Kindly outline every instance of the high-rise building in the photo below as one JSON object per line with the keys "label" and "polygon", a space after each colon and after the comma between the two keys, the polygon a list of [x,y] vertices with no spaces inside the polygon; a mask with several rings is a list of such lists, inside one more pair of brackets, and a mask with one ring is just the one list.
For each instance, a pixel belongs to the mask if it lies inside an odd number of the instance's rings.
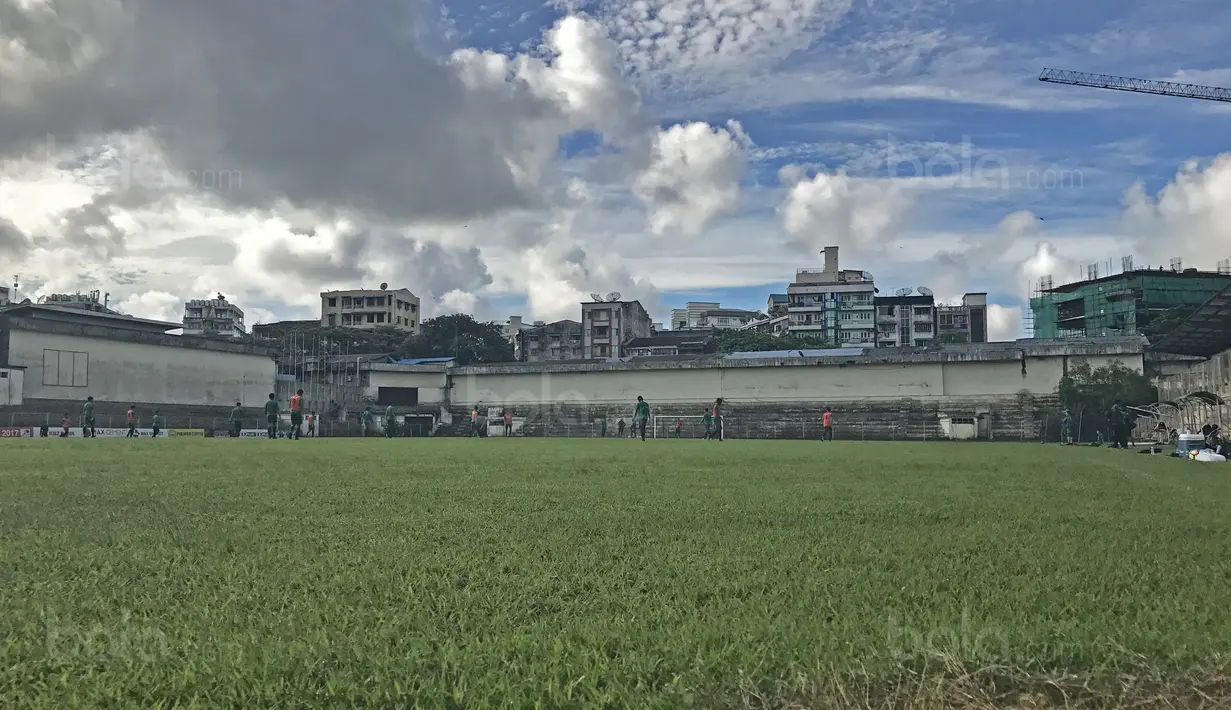
{"label": "high-rise building", "polygon": [[934,296],[929,292],[912,294],[913,289],[906,288],[900,291],[894,296],[876,297],[874,301],[876,306],[876,347],[894,347],[925,346],[932,343],[935,335],[935,322],[936,310]]}
{"label": "high-rise building", "polygon": [[321,325],[325,327],[343,327],[360,329],[393,328],[405,331],[411,334],[418,334],[420,327],[420,299],[407,289],[389,289],[387,284],[382,284],[379,290],[364,289],[321,292]]}
{"label": "high-rise building", "polygon": [[788,330],[793,334],[822,336],[831,343],[840,345],[873,347],[875,343],[875,287],[872,275],[865,271],[839,269],[838,246],[824,248],[824,269],[797,269],[795,280],[787,287],[789,323]]}
{"label": "high-rise building", "polygon": [[936,309],[936,325],[935,336],[937,344],[954,343],[988,343],[987,310],[987,293],[968,293],[963,296],[961,303],[956,305],[939,305]]}
{"label": "high-rise building", "polygon": [[246,334],[243,311],[237,306],[227,300],[219,293],[215,299],[198,299],[190,300],[185,303],[183,321],[183,334],[188,335],[232,337],[241,337]]}
{"label": "high-rise building", "polygon": [[583,359],[617,358],[628,356],[627,343],[633,339],[649,337],[653,331],[651,318],[639,301],[610,300],[582,303]]}

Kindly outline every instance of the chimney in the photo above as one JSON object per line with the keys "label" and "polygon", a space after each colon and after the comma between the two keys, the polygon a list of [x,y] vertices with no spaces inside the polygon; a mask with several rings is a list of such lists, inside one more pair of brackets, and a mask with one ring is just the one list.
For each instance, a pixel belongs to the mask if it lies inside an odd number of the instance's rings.
{"label": "chimney", "polygon": [[823,271],[827,273],[835,273],[839,271],[838,252],[838,246],[828,246],[823,249],[824,261]]}

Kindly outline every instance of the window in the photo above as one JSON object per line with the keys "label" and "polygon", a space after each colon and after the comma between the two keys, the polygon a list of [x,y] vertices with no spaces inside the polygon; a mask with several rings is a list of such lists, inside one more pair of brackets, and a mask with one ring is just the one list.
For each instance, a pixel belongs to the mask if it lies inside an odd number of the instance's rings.
{"label": "window", "polygon": [[337,298],[335,297],[329,297],[327,301],[329,307],[336,307],[337,303]]}
{"label": "window", "polygon": [[366,322],[369,323],[374,323],[375,321],[375,314],[369,312],[366,316]]}
{"label": "window", "polygon": [[327,315],[328,326],[336,326],[336,315],[332,313]]}
{"label": "window", "polygon": [[382,312],[376,314],[376,322],[382,324],[385,322],[385,318],[386,314]]}
{"label": "window", "polygon": [[411,303],[410,305],[409,303],[409,308],[412,313],[417,311],[417,305],[413,303]]}
{"label": "window", "polygon": [[341,304],[343,308],[351,307],[352,303],[352,297],[341,297]]}
{"label": "window", "polygon": [[49,386],[59,386],[86,387],[88,380],[88,353],[82,352],[51,350],[44,349],[43,384]]}
{"label": "window", "polygon": [[342,315],[342,325],[353,325],[353,315],[348,313]]}

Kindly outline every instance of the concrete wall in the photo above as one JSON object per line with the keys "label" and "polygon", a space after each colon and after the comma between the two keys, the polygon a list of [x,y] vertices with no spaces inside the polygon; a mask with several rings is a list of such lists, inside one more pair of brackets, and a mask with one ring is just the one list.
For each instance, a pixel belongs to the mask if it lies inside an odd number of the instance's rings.
{"label": "concrete wall", "polygon": [[368,374],[368,383],[363,394],[376,399],[380,387],[418,388],[419,404],[439,404],[445,400],[447,383],[444,367],[430,368],[418,368],[414,366],[391,366],[373,365]]}
{"label": "concrete wall", "polygon": [[[62,334],[15,330],[9,333],[8,364],[25,366],[24,395],[25,400],[84,400],[87,395],[106,401],[214,406],[223,407],[241,400],[245,406],[260,407],[274,387],[275,364],[267,355],[194,349]],[[44,372],[44,359],[46,350],[86,354],[76,358],[76,381],[65,384],[44,384],[57,382],[55,372]]]}
{"label": "concrete wall", "polygon": [[8,368],[0,367],[0,407],[7,406],[17,406],[23,404],[23,386],[24,370],[15,368]]}

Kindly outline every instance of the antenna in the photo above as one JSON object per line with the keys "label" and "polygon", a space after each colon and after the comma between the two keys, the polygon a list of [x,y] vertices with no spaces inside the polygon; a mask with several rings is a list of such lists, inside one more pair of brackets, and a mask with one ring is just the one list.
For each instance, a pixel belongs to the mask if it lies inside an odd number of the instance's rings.
{"label": "antenna", "polygon": [[934,295],[932,290],[925,286],[921,286],[916,289],[921,295],[925,296],[930,297]]}
{"label": "antenna", "polygon": [[1182,258],[1178,257],[1174,257],[1170,259],[1170,267],[1173,272],[1178,272],[1182,271]]}
{"label": "antenna", "polygon": [[1130,254],[1125,256],[1121,257],[1121,264],[1123,272],[1129,272],[1133,271],[1134,264],[1133,263],[1133,258]]}
{"label": "antenna", "polygon": [[602,296],[596,293],[591,293],[590,298],[595,302],[602,302],[603,300]]}
{"label": "antenna", "polygon": [[621,300],[621,294],[618,292],[612,292],[607,294],[607,300],[610,302],[615,302]]}
{"label": "antenna", "polygon": [[1097,280],[1099,277],[1099,265],[1096,263],[1092,263],[1087,265],[1087,280]]}
{"label": "antenna", "polygon": [[908,287],[898,289],[895,293],[896,296],[901,297],[909,296],[912,293],[913,289]]}

